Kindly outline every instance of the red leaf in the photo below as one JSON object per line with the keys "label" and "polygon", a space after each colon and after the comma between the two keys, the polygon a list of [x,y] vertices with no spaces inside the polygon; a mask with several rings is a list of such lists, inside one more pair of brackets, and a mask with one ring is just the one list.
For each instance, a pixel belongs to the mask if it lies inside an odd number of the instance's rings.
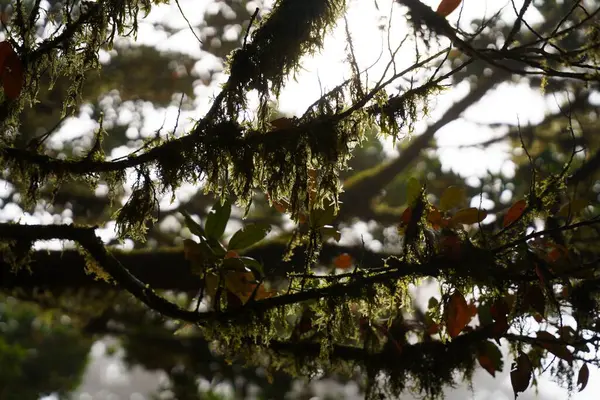
{"label": "red leaf", "polygon": [[539,331],[536,333],[539,340],[540,338],[540,345],[551,353],[560,358],[566,361],[571,365],[574,359],[573,354],[568,350],[567,346],[562,344],[558,343],[558,339],[553,335],[548,332],[544,331]]}
{"label": "red leaf", "polygon": [[502,356],[501,352],[497,346],[491,342],[487,341],[478,346],[477,353],[477,358],[481,366],[488,371],[495,378],[495,372],[502,370],[503,364]]}
{"label": "red leaf", "polygon": [[503,299],[498,299],[490,308],[490,312],[495,322],[492,329],[494,336],[498,337],[503,334],[508,330],[509,326],[507,317],[509,312],[509,307]]}
{"label": "red leaf", "polygon": [[538,285],[530,285],[526,290],[523,301],[525,307],[529,308],[534,310],[542,316],[546,315],[545,314],[545,297],[541,289]]}
{"label": "red leaf", "polygon": [[584,363],[578,374],[578,378],[577,382],[578,386],[581,386],[579,390],[580,392],[585,389],[587,385],[589,377],[589,370],[586,363]]}
{"label": "red leaf", "polygon": [[456,260],[461,258],[462,243],[460,239],[457,235],[453,234],[449,234],[442,237],[440,241],[440,246],[443,254],[451,259]]}
{"label": "red leaf", "polygon": [[527,204],[525,200],[519,200],[512,205],[505,216],[503,222],[503,226],[506,227],[514,222],[521,217],[526,208]]}
{"label": "red leaf", "polygon": [[446,312],[446,327],[451,338],[455,338],[465,328],[472,318],[470,309],[463,295],[459,291],[455,291],[450,298]]}
{"label": "red leaf", "polygon": [[7,41],[0,42],[0,77],[2,81],[4,92],[7,98],[12,100],[17,98],[20,94],[23,84],[23,67],[21,61],[10,45]]}
{"label": "red leaf", "polygon": [[3,41],[1,42],[0,43],[0,69],[2,68],[5,60],[9,53],[13,52],[12,47],[8,41]]}
{"label": "red leaf", "polygon": [[462,0],[442,0],[442,1],[439,5],[436,11],[439,15],[445,17],[447,16],[455,10],[460,4]]}

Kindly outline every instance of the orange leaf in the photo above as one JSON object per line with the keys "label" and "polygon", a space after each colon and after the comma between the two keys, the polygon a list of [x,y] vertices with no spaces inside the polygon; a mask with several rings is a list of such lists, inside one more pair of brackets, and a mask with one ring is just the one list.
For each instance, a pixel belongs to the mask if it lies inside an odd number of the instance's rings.
{"label": "orange leaf", "polygon": [[237,258],[239,258],[239,253],[233,250],[230,250],[225,254],[224,259]]}
{"label": "orange leaf", "polygon": [[503,226],[506,227],[514,222],[521,217],[526,208],[527,204],[525,200],[519,200],[512,205],[505,216],[503,222]]}
{"label": "orange leaf", "polygon": [[442,223],[442,215],[440,211],[435,207],[432,207],[428,214],[427,220],[431,225],[434,229],[438,229],[441,227]]}
{"label": "orange leaf", "polygon": [[442,1],[439,5],[436,11],[440,16],[445,17],[447,16],[455,10],[460,4],[462,0],[442,0]]}
{"label": "orange leaf", "polygon": [[446,327],[451,338],[455,338],[467,325],[471,319],[471,311],[463,295],[459,291],[455,291],[450,298],[446,312]]}
{"label": "orange leaf", "polygon": [[343,269],[347,269],[351,267],[353,262],[353,260],[351,256],[347,253],[343,253],[335,258],[334,260],[334,264],[336,268]]}
{"label": "orange leaf", "polygon": [[412,210],[411,207],[407,207],[402,214],[401,219],[401,225],[404,226],[408,225],[410,222],[412,214]]}

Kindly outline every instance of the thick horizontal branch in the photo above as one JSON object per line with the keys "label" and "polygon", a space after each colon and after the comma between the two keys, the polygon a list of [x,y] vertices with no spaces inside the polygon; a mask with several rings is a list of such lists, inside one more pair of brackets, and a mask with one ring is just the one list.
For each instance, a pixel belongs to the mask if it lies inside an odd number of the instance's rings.
{"label": "thick horizontal branch", "polygon": [[[94,287],[108,287],[119,288],[84,272],[86,268],[84,256],[76,250],[52,251],[33,251],[27,265],[13,272],[10,263],[0,259],[0,289],[23,288],[42,288],[50,290],[73,289],[82,289]],[[164,247],[156,249],[124,251],[116,250],[110,252],[111,256],[140,280],[154,289],[165,289],[177,291],[197,291],[201,286],[201,279],[192,273],[181,247]],[[305,263],[305,253],[298,250],[289,262],[283,262],[282,259],[286,251],[285,243],[271,242],[266,244],[249,249],[244,255],[257,259],[268,269],[280,273],[299,271],[303,270]],[[325,243],[319,257],[322,263],[328,264],[341,253],[348,253],[355,260],[360,261],[364,268],[382,268],[386,254],[379,254],[357,246],[339,246]]]}

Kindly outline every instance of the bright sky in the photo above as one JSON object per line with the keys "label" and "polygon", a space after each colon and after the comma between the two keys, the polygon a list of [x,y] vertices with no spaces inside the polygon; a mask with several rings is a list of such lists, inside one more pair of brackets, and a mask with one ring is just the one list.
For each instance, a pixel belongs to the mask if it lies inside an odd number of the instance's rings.
{"label": "bright sky", "polygon": [[[479,123],[506,122],[526,124],[539,122],[547,111],[556,108],[554,99],[544,97],[527,86],[503,84],[464,114],[463,118],[447,125],[435,136],[440,147],[439,154],[445,168],[454,170],[464,176],[483,176],[488,171],[501,171],[510,176],[513,172],[513,166],[507,154],[508,146],[500,144],[485,150],[473,148],[457,149],[459,145],[477,143],[503,133],[482,127]],[[320,55],[306,59],[301,72],[288,83],[280,98],[280,109],[287,113],[299,115],[317,98],[322,89],[331,88],[350,75],[346,61],[344,26],[342,22],[325,43],[327,51]],[[153,45],[162,50],[175,50],[200,58],[194,67],[199,77],[208,77],[210,71],[223,71],[222,62],[203,50],[189,30],[175,3],[154,8],[141,24],[137,39],[138,44]],[[375,9],[373,0],[350,0],[348,20],[353,36],[356,54],[360,68],[368,67],[380,57],[381,49],[387,48],[386,38],[377,28],[382,18],[389,16],[391,0],[377,0],[380,12]],[[505,359],[505,370],[494,379],[481,369],[476,374],[474,399],[513,399],[509,375],[510,362]],[[128,132],[130,139],[150,135],[161,126],[174,126],[177,115],[177,105],[158,110],[148,103],[144,108],[144,122]],[[213,96],[227,77],[222,73],[207,86],[199,82],[195,87],[196,110],[182,113],[178,133],[183,134],[191,125],[190,119],[197,119],[207,110]],[[97,125],[91,118],[92,110],[87,106],[83,106],[79,118],[71,118],[51,141],[53,146],[60,146],[62,141],[92,134]],[[465,0],[461,20],[469,21],[473,18],[489,17],[504,6],[506,19],[513,19],[512,6],[508,0]],[[9,204],[0,209],[0,221],[20,219],[21,223],[52,223],[57,221],[49,212],[40,207],[34,215],[24,214],[16,204]],[[468,92],[468,84],[459,84],[434,100],[431,117],[417,124],[418,132],[440,115],[454,102]],[[220,9],[230,13],[227,5],[210,1],[178,0],[192,25],[200,24],[205,10],[215,13]],[[401,8],[394,6],[390,37],[392,44],[396,44],[403,38],[406,27]],[[544,379],[537,398],[549,399],[563,399],[567,394],[552,383]],[[600,391],[600,381],[593,379],[599,371],[592,369],[590,383],[584,393],[574,395],[575,400],[596,399],[595,392]],[[132,104],[125,102],[114,116],[114,122],[132,122]],[[398,56],[398,69],[408,66],[412,63],[412,47],[408,46],[406,51]],[[369,71],[370,81],[376,81],[388,57],[386,49],[380,62]],[[155,22],[166,22],[170,28],[182,29],[170,38],[167,33],[156,29]],[[350,236],[368,235],[368,224],[353,226],[354,231],[344,233]],[[183,201],[196,189],[188,186],[178,190],[178,198]],[[114,224],[109,224],[101,233],[105,241],[114,236]],[[448,391],[449,398],[464,399],[464,388]],[[113,158],[128,154],[132,150],[122,147],[114,151]],[[535,22],[540,16],[533,10],[525,14],[528,22]],[[391,158],[397,154],[390,142],[386,142],[386,151]],[[518,397],[524,399],[536,398],[535,392],[531,389]],[[239,27],[231,26],[227,34],[233,36],[241,34]],[[161,205],[166,208],[178,207],[179,200],[172,204],[165,200]],[[448,19],[455,24],[460,12],[454,12]],[[258,2],[250,2],[247,8],[265,7]],[[113,100],[106,98],[103,104],[110,110]],[[435,9],[438,0],[424,0]],[[62,222],[69,222],[69,213],[62,216]],[[102,59],[107,61],[111,55],[103,52]],[[522,0],[516,0],[516,8],[520,7]],[[469,29],[464,21],[461,28]],[[107,116],[107,124],[112,123]]]}

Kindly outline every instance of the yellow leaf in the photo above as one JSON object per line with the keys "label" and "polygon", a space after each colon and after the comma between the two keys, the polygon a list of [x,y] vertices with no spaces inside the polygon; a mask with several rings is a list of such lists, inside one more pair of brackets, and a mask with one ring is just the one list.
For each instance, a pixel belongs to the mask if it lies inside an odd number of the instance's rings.
{"label": "yellow leaf", "polygon": [[465,224],[469,225],[478,223],[484,220],[487,216],[487,211],[474,208],[465,208],[467,209],[462,209],[456,212],[456,214],[452,217],[451,222],[453,224]]}
{"label": "yellow leaf", "polygon": [[574,199],[574,200],[562,206],[557,215],[566,218],[575,216],[582,212],[589,204],[588,199]]}
{"label": "yellow leaf", "polygon": [[255,278],[252,272],[246,271],[232,271],[225,273],[224,279],[226,288],[240,299],[244,303],[249,299],[253,292],[256,286]]}
{"label": "yellow leaf", "polygon": [[445,190],[440,199],[440,209],[446,211],[459,206],[465,201],[465,192],[463,188],[455,186],[450,186]]}
{"label": "yellow leaf", "polygon": [[219,277],[215,274],[211,273],[207,273],[204,278],[204,294],[208,296],[212,299],[214,299],[216,295],[217,290],[219,286]]}
{"label": "yellow leaf", "polygon": [[233,294],[240,299],[243,305],[250,299],[255,290],[256,292],[254,299],[259,300],[271,297],[276,294],[276,291],[270,291],[265,288],[264,284],[261,284],[256,290],[256,288],[258,283],[255,278],[254,274],[250,271],[245,270],[231,271],[225,273],[224,276],[225,287]]}
{"label": "yellow leaf", "polygon": [[183,241],[184,249],[184,258],[190,262],[192,272],[199,275],[203,274],[207,266],[215,263],[218,259],[214,252],[206,242],[198,243],[189,239]]}

